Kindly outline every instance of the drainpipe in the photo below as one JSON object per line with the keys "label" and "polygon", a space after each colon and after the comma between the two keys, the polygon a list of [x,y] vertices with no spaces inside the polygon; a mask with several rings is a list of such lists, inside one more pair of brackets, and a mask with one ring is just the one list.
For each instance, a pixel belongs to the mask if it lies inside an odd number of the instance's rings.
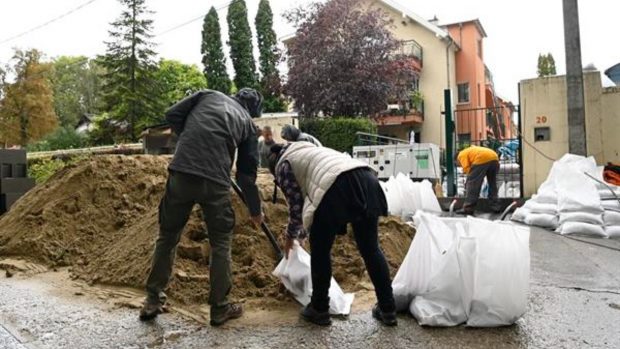
{"label": "drainpipe", "polygon": [[453,45],[454,45],[454,41],[448,34],[447,38],[448,42],[448,46],[446,48],[446,52],[447,72],[447,89],[451,89],[450,68],[450,50]]}

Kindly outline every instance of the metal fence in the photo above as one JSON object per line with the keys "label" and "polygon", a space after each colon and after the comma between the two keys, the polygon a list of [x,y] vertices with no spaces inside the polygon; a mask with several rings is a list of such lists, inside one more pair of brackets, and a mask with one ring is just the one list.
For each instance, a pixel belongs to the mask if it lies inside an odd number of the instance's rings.
{"label": "metal fence", "polygon": [[[500,160],[500,169],[497,179],[500,198],[522,198],[523,188],[522,163],[520,127],[520,112],[518,106],[510,105],[505,105],[497,107],[466,109],[458,109],[454,111],[456,142],[457,152],[471,145],[487,147],[497,152]],[[464,196],[466,179],[467,175],[463,173],[461,168],[457,168],[456,182],[457,188],[457,196]],[[484,183],[481,194],[483,198],[488,194],[488,183]],[[455,159],[446,159],[446,161],[455,161]]]}

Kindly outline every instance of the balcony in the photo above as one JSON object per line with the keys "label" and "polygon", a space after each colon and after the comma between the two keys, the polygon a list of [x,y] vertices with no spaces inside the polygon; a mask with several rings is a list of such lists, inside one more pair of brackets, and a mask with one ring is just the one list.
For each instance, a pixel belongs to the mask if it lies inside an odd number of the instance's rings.
{"label": "balcony", "polygon": [[419,72],[423,65],[423,50],[421,45],[414,40],[408,40],[404,41],[400,41],[398,48],[393,52],[394,57],[413,58],[417,64]]}
{"label": "balcony", "polygon": [[392,101],[394,104],[389,104],[387,110],[374,119],[378,126],[400,125],[411,126],[418,126],[424,123],[424,103],[422,95],[417,91],[412,91],[408,100],[400,102]]}

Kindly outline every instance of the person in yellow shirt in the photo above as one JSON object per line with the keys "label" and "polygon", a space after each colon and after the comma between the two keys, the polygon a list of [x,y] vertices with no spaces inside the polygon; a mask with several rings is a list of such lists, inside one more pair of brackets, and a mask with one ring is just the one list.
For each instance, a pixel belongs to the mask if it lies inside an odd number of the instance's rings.
{"label": "person in yellow shirt", "polygon": [[463,168],[463,172],[467,175],[466,188],[466,199],[463,208],[456,213],[472,215],[474,211],[481,189],[485,176],[489,186],[489,198],[492,202],[492,207],[495,211],[499,211],[498,202],[498,197],[497,176],[500,167],[497,153],[493,150],[488,148],[476,146],[471,146],[464,149],[457,154],[456,159],[457,164]]}

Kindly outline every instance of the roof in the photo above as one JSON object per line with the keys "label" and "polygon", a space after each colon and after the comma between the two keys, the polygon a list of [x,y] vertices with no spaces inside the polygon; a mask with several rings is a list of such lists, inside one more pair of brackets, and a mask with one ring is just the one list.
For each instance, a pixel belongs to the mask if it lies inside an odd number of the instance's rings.
{"label": "roof", "polygon": [[425,19],[399,3],[391,0],[377,0],[394,10],[401,13],[404,17],[408,17],[419,24],[423,27],[432,32],[439,37],[444,38],[450,37],[447,31]]}
{"label": "roof", "polygon": [[616,73],[620,72],[620,63],[617,64],[611,67],[604,71],[605,75],[608,75],[612,73]]}
{"label": "roof", "polygon": [[479,31],[483,36],[483,37],[487,37],[487,34],[479,19],[473,19],[471,20],[463,21],[446,24],[442,24],[441,27],[448,27],[453,26],[467,24],[471,24],[469,23],[476,25]]}

